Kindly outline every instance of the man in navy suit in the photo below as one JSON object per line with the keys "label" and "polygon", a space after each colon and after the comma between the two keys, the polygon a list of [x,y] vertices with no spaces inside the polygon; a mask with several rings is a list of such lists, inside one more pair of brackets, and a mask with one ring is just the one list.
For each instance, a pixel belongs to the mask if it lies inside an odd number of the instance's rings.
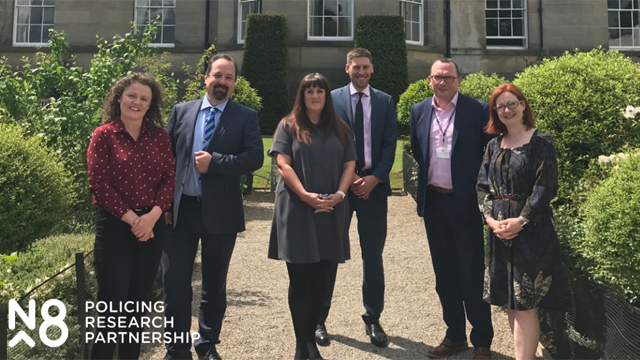
{"label": "man in navy suit", "polygon": [[[391,195],[389,176],[394,161],[397,139],[397,122],[395,106],[390,95],[369,86],[369,82],[373,69],[371,53],[362,47],[348,51],[345,69],[351,80],[350,84],[332,91],[332,97],[337,114],[350,125],[354,136],[358,158],[353,182],[348,193],[351,217],[355,211],[358,218],[358,227],[363,263],[363,301],[366,312],[362,317],[365,323],[366,333],[370,338],[371,343],[379,347],[385,347],[388,343],[387,336],[379,322],[384,305],[384,292],[385,288],[382,256],[387,232],[387,197]],[[316,332],[316,341],[319,345],[328,346],[330,341],[324,324],[329,312],[336,277],[338,264],[333,264],[328,275],[323,310],[318,321]]]}
{"label": "man in navy suit", "polygon": [[234,60],[227,54],[218,54],[212,58],[206,71],[205,83],[207,92],[203,99],[176,105],[173,109],[167,127],[176,161],[176,183],[172,212],[166,213],[167,223],[172,223],[167,232],[162,259],[165,311],[165,318],[174,322],[164,330],[174,336],[182,336],[183,341],[173,341],[166,344],[167,352],[164,360],[181,359],[192,359],[190,339],[183,336],[191,330],[191,309],[192,293],[191,280],[195,256],[201,239],[202,289],[198,320],[200,338],[194,343],[197,354],[206,360],[222,360],[216,349],[226,308],[226,283],[229,264],[238,232],[244,231],[245,227],[240,177],[261,167],[264,159],[263,145],[256,112],[231,100],[237,77],[237,67]]}
{"label": "man in navy suit", "polygon": [[418,214],[424,219],[436,280],[436,287],[443,309],[443,317],[447,327],[445,338],[439,346],[429,351],[429,356],[433,358],[444,358],[468,348],[465,315],[473,327],[470,337],[475,350],[475,359],[491,359],[490,347],[493,336],[490,307],[483,299],[484,257],[483,229],[475,188],[486,145],[491,137],[484,132],[489,116],[488,104],[458,93],[461,80],[458,67],[450,58],[444,58],[433,63],[429,80],[434,96],[412,106],[410,119],[413,156],[419,164],[418,183]]}

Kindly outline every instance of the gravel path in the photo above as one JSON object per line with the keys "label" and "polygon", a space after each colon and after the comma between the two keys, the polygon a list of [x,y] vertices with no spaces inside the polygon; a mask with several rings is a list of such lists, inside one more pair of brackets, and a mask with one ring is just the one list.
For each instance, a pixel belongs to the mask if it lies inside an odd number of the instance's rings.
{"label": "gravel path", "polygon": [[[423,222],[417,215],[414,202],[410,197],[395,193],[389,200],[388,235],[384,253],[386,286],[386,301],[381,323],[389,336],[390,346],[382,350],[369,343],[360,315],[363,311],[361,299],[362,265],[354,215],[351,230],[351,247],[352,259],[340,267],[331,311],[326,326],[332,337],[331,346],[319,348],[324,359],[356,360],[367,359],[427,359],[428,350],[438,345],[445,333],[439,300],[435,291],[435,282]],[[239,235],[231,263],[228,284],[228,308],[218,349],[224,360],[237,360],[292,359],[294,351],[294,334],[287,303],[288,280],[285,263],[266,258],[273,207],[273,194],[257,192],[250,196],[245,203],[247,230]],[[492,348],[494,359],[513,359],[513,348],[506,313],[492,307],[495,335]],[[192,329],[197,329],[197,306],[200,288],[200,267],[198,263],[194,272],[194,293]],[[146,347],[144,359],[163,359],[164,346]],[[471,349],[452,358],[457,359],[473,358]]]}

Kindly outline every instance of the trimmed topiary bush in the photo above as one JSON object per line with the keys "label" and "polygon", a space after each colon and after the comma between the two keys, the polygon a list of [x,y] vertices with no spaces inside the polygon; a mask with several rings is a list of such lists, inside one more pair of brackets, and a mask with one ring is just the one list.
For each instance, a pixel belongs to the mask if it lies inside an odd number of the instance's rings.
{"label": "trimmed topiary bush", "polygon": [[616,51],[607,51],[600,47],[589,52],[566,53],[561,57],[543,60],[541,64],[530,67],[518,74],[514,82],[523,92],[530,103],[537,121],[536,126],[552,135],[557,149],[559,170],[559,183],[560,187],[557,202],[561,204],[569,202],[569,195],[587,168],[590,160],[602,154],[619,153],[626,143],[633,147],[640,146],[640,134],[637,120],[624,118],[621,111],[629,104],[634,104],[640,96],[640,66],[624,55]]}
{"label": "trimmed topiary bush", "polygon": [[288,58],[287,22],[285,14],[249,14],[247,20],[242,69],[242,74],[257,91],[262,100],[263,107],[259,114],[260,127],[263,134],[273,134],[280,120],[290,111],[289,105]]}
{"label": "trimmed topiary bush", "polygon": [[621,288],[628,300],[638,305],[640,298],[640,219],[638,215],[640,211],[640,151],[636,150],[630,153],[621,154],[607,159],[614,164],[610,170],[610,176],[604,180],[588,194],[582,210],[584,221],[584,237],[576,237],[573,244],[591,262],[590,271],[595,277]]}
{"label": "trimmed topiary bush", "polygon": [[409,84],[408,77],[407,55],[404,25],[404,19],[399,16],[377,15],[358,16],[355,27],[354,46],[365,48],[371,52],[374,66],[374,72],[371,77],[370,85],[391,95],[396,103]]}
{"label": "trimmed topiary bush", "polygon": [[34,241],[50,234],[57,228],[68,215],[68,211],[74,198],[69,172],[65,170],[55,153],[45,146],[39,138],[35,137],[25,138],[23,132],[20,128],[0,125],[0,253],[9,253],[26,250]]}
{"label": "trimmed topiary bush", "polygon": [[[411,106],[424,100],[434,94],[427,79],[423,79],[411,84],[401,96],[397,106],[399,132],[403,135],[409,135],[410,113]],[[482,72],[470,74],[464,77],[459,91],[464,94],[483,101],[488,102],[491,94],[497,86],[508,82],[506,79],[496,74],[487,75]]]}

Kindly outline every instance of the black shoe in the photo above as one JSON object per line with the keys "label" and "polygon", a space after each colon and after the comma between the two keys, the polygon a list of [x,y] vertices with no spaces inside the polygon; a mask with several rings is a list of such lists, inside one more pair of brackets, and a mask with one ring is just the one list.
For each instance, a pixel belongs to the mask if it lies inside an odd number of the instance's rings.
{"label": "black shoe", "polygon": [[222,360],[221,356],[218,354],[215,348],[211,348],[204,357],[203,360]]}
{"label": "black shoe", "polygon": [[322,346],[329,346],[330,344],[330,337],[328,333],[324,324],[318,324],[316,328],[315,335],[315,340],[317,345]]}
{"label": "black shoe", "polygon": [[190,351],[181,352],[173,351],[168,351],[163,359],[164,360],[192,360],[192,355]]}
{"label": "black shoe", "polygon": [[370,338],[371,343],[376,346],[382,348],[387,347],[388,343],[388,339],[386,334],[379,323],[373,323],[371,324],[365,324],[366,329],[366,333]]}

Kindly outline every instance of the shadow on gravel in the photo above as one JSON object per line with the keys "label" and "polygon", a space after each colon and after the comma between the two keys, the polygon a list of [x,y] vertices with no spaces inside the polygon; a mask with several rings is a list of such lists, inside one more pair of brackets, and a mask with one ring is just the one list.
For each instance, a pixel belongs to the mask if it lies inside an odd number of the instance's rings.
{"label": "shadow on gravel", "polygon": [[267,303],[273,298],[266,293],[259,291],[239,291],[227,290],[227,298],[228,306],[267,306]]}
{"label": "shadow on gravel", "polygon": [[246,221],[271,221],[273,217],[273,209],[265,207],[258,206],[254,206],[250,203],[245,203],[244,208]]}
{"label": "shadow on gravel", "polygon": [[335,335],[331,334],[331,339],[335,341],[360,350],[364,352],[373,353],[386,358],[395,360],[414,359],[421,359],[426,358],[426,355],[433,347],[420,342],[416,342],[405,338],[394,336],[389,336],[389,343],[395,345],[395,346],[384,348],[378,348],[367,341],[362,341],[340,335]]}

